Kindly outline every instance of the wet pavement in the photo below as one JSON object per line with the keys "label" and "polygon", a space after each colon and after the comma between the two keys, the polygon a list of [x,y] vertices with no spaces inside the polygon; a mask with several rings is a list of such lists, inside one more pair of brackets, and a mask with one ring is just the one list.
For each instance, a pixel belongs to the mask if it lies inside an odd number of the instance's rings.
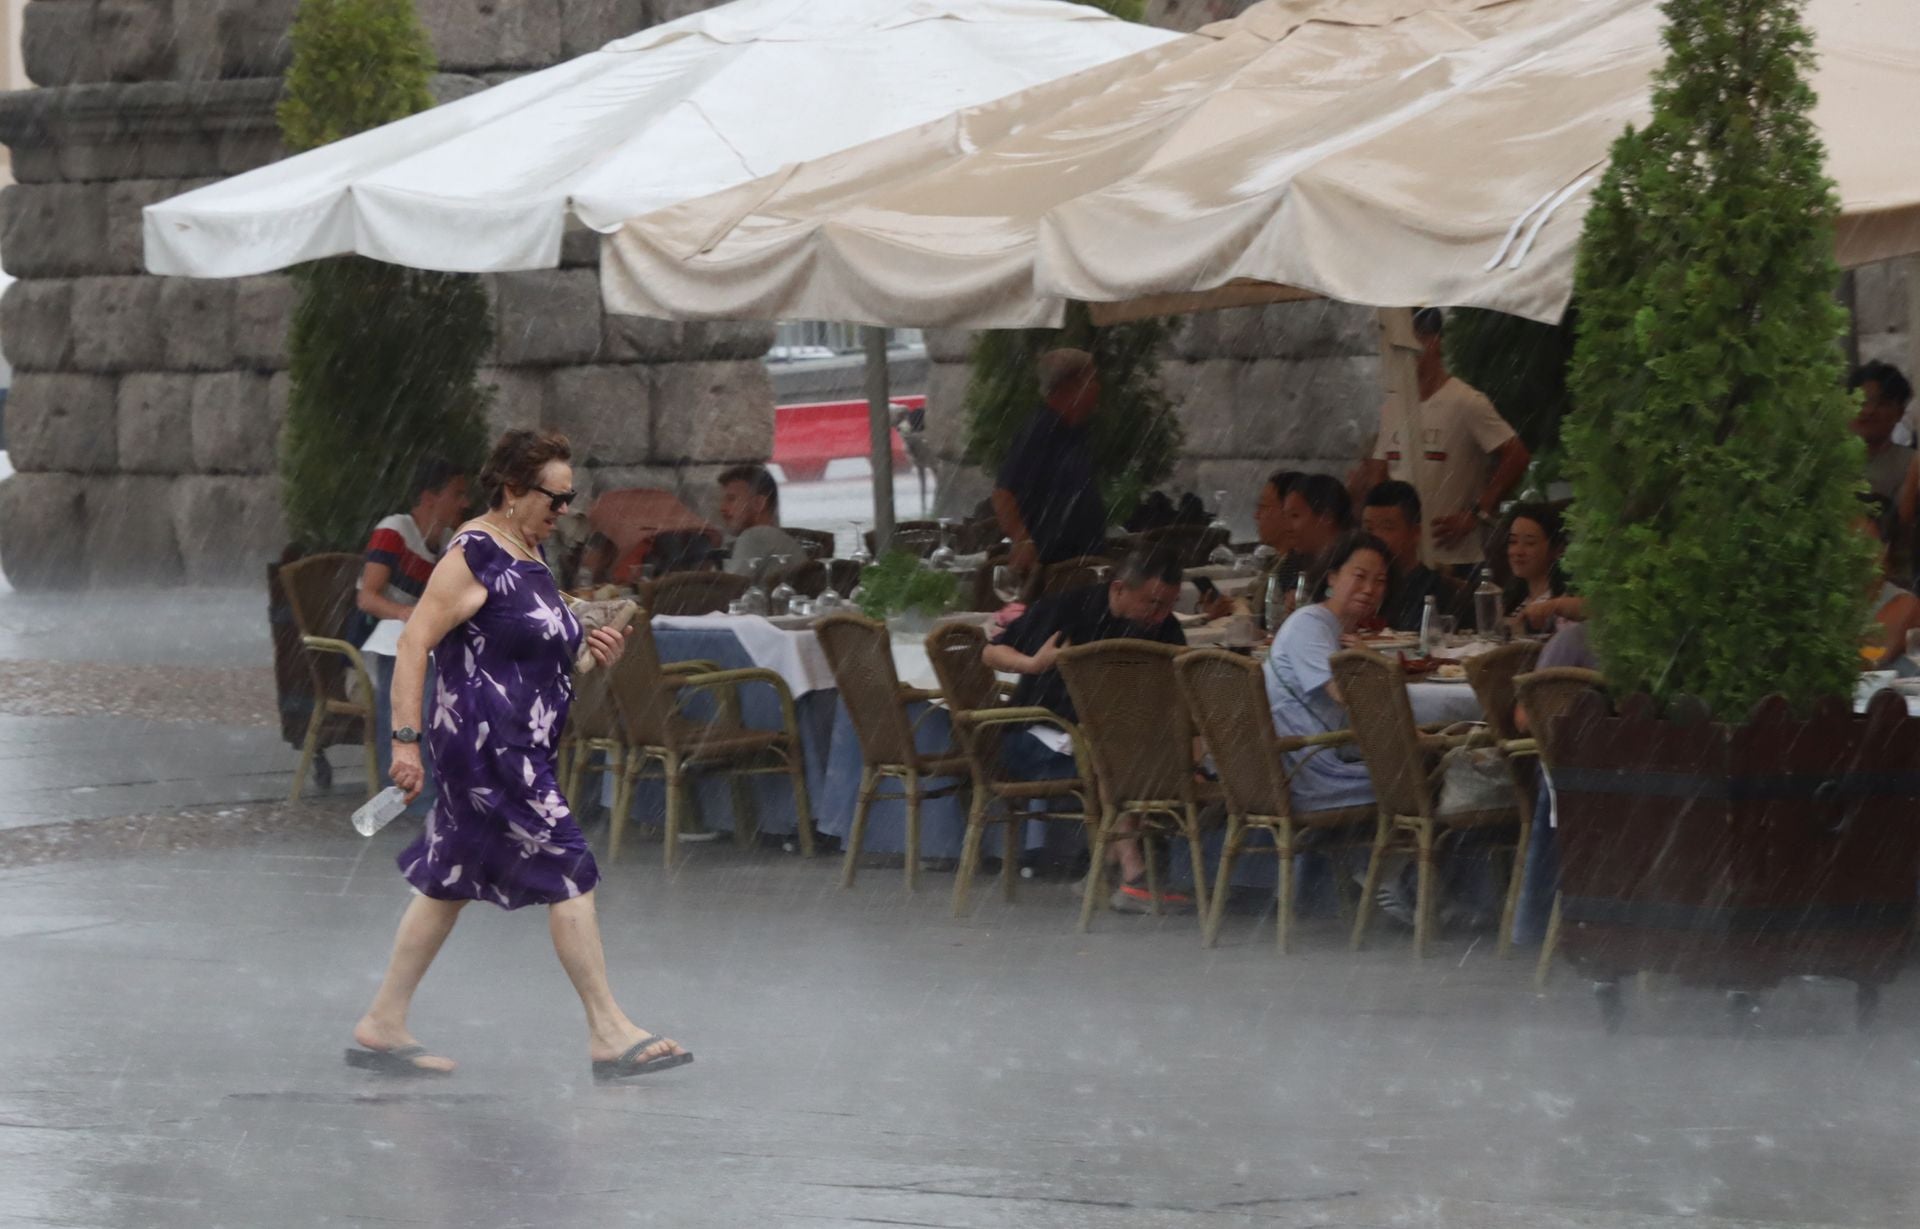
{"label": "wet pavement", "polygon": [[1031,882],[1010,907],[983,880],[973,919],[950,918],[943,874],[907,898],[897,871],[869,871],[842,893],[833,862],[704,844],[667,875],[654,845],[633,841],[598,893],[615,987],[633,1015],[695,1049],[697,1064],[633,1086],[597,1087],[588,1077],[583,1023],[538,913],[469,909],[420,995],[414,1029],[463,1066],[447,1081],[386,1083],[341,1063],[350,1027],[375,986],[406,892],[391,862],[408,831],[361,840],[345,822],[358,790],[285,806],[293,754],[259,718],[196,722],[192,707],[36,717],[27,688],[55,661],[174,672],[174,686],[246,689],[230,675],[265,663],[265,625],[252,594],[195,595],[118,642],[110,630],[138,596],[76,609],[0,597],[0,693],[0,1216],[5,1226],[519,1225],[1088,1227],[1239,1226],[1471,1229],[1859,1229],[1920,1223],[1912,1144],[1920,1097],[1920,977],[1893,986],[1874,1033],[1853,1031],[1849,987],[1797,981],[1769,996],[1756,1028],[1739,1028],[1713,994],[1664,985],[1634,993],[1624,1033],[1605,1037],[1584,987],[1566,973],[1536,995],[1529,960],[1497,961],[1488,943],[1454,938],[1417,966],[1399,935],[1355,956],[1330,922],[1302,925],[1295,956],[1275,957],[1263,918],[1238,917],[1215,952],[1201,950],[1192,918],[1103,918],[1080,937],[1066,885]]}

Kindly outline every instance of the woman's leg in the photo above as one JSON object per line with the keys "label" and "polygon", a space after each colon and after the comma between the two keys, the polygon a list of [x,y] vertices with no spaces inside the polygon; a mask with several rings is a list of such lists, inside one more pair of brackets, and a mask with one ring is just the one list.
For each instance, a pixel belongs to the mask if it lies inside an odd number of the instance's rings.
{"label": "woman's leg", "polygon": [[[415,991],[456,922],[464,901],[441,901],[416,894],[399,924],[387,971],[371,1005],[352,1033],[357,1043],[370,1049],[387,1050],[415,1043],[407,1027],[407,1018]],[[452,1070],[455,1064],[444,1058],[422,1058],[415,1065],[437,1070]]]}
{"label": "woman's leg", "polygon": [[[594,1062],[619,1058],[646,1034],[624,1014],[611,993],[592,891],[579,897],[550,906],[550,928],[555,950],[585,1009],[589,1033],[589,1056]],[[640,1061],[682,1051],[679,1045],[663,1038],[636,1056]]]}

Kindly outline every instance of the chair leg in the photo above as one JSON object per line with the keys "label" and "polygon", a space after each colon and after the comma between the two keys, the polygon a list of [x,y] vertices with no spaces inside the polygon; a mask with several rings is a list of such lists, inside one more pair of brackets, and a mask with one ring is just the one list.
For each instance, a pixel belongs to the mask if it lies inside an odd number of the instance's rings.
{"label": "chair leg", "polygon": [[1278,883],[1276,941],[1278,954],[1285,955],[1290,952],[1291,927],[1295,907],[1294,852],[1294,832],[1291,820],[1285,820],[1274,834],[1278,863]]}
{"label": "chair leg", "polygon": [[1435,863],[1434,834],[1430,823],[1422,822],[1416,830],[1418,854],[1417,885],[1416,889],[1414,954],[1416,961],[1424,957],[1429,936],[1433,927],[1436,893],[1434,879]]}
{"label": "chair leg", "polygon": [[1553,958],[1556,952],[1562,921],[1562,902],[1560,894],[1556,892],[1550,914],[1549,925],[1535,970],[1535,986],[1538,991],[1544,989],[1550,974]]}
{"label": "chair leg", "polygon": [[1115,818],[1111,811],[1103,808],[1094,827],[1090,848],[1091,858],[1085,888],[1078,930],[1085,934],[1090,928],[1096,901],[1104,892],[1104,866],[1107,847],[1110,841]]}
{"label": "chair leg", "polygon": [[1376,822],[1376,832],[1357,908],[1350,948],[1356,952],[1364,947],[1382,871],[1385,853],[1390,837],[1389,822],[1383,814]]}
{"label": "chair leg", "polygon": [[1185,817],[1195,904],[1198,917],[1203,919],[1209,916],[1210,893],[1205,874],[1203,845],[1198,825],[1198,815],[1196,810],[1189,808]]}
{"label": "chair leg", "polygon": [[757,802],[753,795],[746,776],[735,771],[729,774],[729,785],[733,811],[733,834],[736,847],[749,848],[757,841],[759,826]]}
{"label": "chair leg", "polygon": [[1223,842],[1215,887],[1209,909],[1204,915],[1203,947],[1214,948],[1224,919],[1224,906],[1229,893],[1230,877],[1236,862],[1244,832],[1244,826],[1239,816],[1230,812]]}
{"label": "chair leg", "polygon": [[804,762],[797,739],[789,756],[789,772],[794,799],[796,822],[796,836],[803,857],[815,857],[815,826],[805,776]]}
{"label": "chair leg", "polygon": [[965,916],[972,881],[977,869],[985,824],[985,806],[984,791],[976,791],[969,809],[953,894],[952,914],[957,918]]}
{"label": "chair leg", "polygon": [[906,799],[905,884],[908,894],[917,891],[920,856],[920,829],[921,811],[920,778],[918,773],[909,771],[905,777]]}
{"label": "chair leg", "polygon": [[579,797],[583,786],[588,762],[594,753],[589,743],[576,743],[567,763],[566,788],[567,797],[571,800]]}
{"label": "chair leg", "polygon": [[677,854],[688,785],[680,756],[669,752],[664,761],[666,784],[666,824],[663,836],[663,867],[668,870],[672,869]]}
{"label": "chair leg", "polygon": [[317,700],[303,744],[301,760],[296,773],[289,801],[297,802],[300,798],[314,759],[318,753],[318,741],[325,716],[324,705]]}
{"label": "chair leg", "polygon": [[623,758],[620,770],[615,778],[614,798],[608,816],[610,857],[617,857],[619,835],[630,819],[639,776],[645,762],[638,751],[630,751]]}
{"label": "chair leg", "polygon": [[1004,827],[1003,848],[1001,873],[1003,900],[1010,905],[1015,899],[1019,858],[1024,849],[1028,821],[1024,812],[1016,812],[1008,808],[1009,819]]}
{"label": "chair leg", "polygon": [[1134,838],[1139,844],[1153,916],[1159,917],[1164,915],[1158,861],[1144,816],[1135,816]]}
{"label": "chair leg", "polygon": [[855,813],[847,838],[840,886],[844,889],[851,888],[855,879],[858,859],[862,851],[865,832],[877,784],[876,774],[872,768],[863,768],[862,777]]}
{"label": "chair leg", "polygon": [[1531,814],[1523,812],[1513,858],[1513,863],[1498,935],[1497,954],[1500,959],[1510,958],[1513,950],[1513,930],[1523,884],[1530,843]]}

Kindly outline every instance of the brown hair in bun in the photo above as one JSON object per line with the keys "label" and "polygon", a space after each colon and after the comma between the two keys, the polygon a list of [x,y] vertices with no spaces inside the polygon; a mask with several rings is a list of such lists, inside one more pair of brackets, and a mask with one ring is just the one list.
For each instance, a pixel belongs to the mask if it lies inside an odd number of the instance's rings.
{"label": "brown hair in bun", "polygon": [[552,461],[571,461],[570,443],[563,434],[526,429],[514,429],[506,432],[495,445],[479,476],[479,481],[490,508],[501,508],[509,488],[525,491],[538,484],[541,470]]}

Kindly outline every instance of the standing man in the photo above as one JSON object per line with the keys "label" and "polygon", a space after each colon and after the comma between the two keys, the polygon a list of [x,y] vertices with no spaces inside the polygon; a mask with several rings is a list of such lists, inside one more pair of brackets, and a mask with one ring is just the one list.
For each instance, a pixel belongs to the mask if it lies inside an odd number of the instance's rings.
{"label": "standing man", "polygon": [[1058,349],[1042,354],[1037,362],[1042,405],[1036,409],[1009,450],[999,472],[991,500],[997,523],[1013,544],[1010,562],[1015,571],[1031,575],[1040,567],[1079,556],[1100,553],[1107,531],[1107,516],[1097,488],[1088,422],[1100,396],[1100,383],[1092,354],[1082,350]]}
{"label": "standing man", "polygon": [[1360,462],[1348,477],[1349,492],[1358,500],[1387,478],[1412,483],[1431,517],[1426,524],[1425,561],[1440,570],[1465,570],[1484,560],[1481,526],[1491,523],[1501,500],[1518,484],[1530,462],[1530,452],[1484,394],[1452,376],[1445,366],[1442,344],[1444,316],[1437,308],[1424,308],[1413,315],[1414,332],[1422,347],[1417,364],[1419,404],[1408,413],[1391,403],[1382,409],[1381,429],[1372,456]]}
{"label": "standing man", "polygon": [[[459,467],[442,457],[427,457],[417,465],[411,485],[412,510],[387,517],[378,523],[369,538],[356,604],[361,611],[381,620],[361,647],[374,678],[376,710],[376,750],[382,779],[386,779],[391,755],[391,698],[394,664],[400,632],[411,617],[449,531],[465,519],[470,499],[468,476]],[[424,811],[432,802],[431,774],[421,801],[408,809]]]}
{"label": "standing man", "polygon": [[1410,483],[1390,480],[1375,487],[1366,497],[1361,520],[1363,530],[1383,542],[1390,550],[1388,587],[1378,615],[1395,631],[1419,631],[1426,598],[1433,596],[1440,614],[1458,613],[1463,587],[1421,562],[1422,510],[1418,493]]}
{"label": "standing man", "polygon": [[751,577],[756,582],[778,567],[777,557],[785,556],[789,564],[798,564],[810,558],[805,548],[780,528],[778,485],[762,465],[745,464],[725,470],[717,480],[722,492],[720,516],[729,534],[735,535],[726,569],[729,573]]}
{"label": "standing man", "polygon": [[[1012,703],[1018,707],[1043,707],[1072,722],[1078,715],[1056,663],[1060,649],[1127,637],[1183,647],[1186,639],[1173,612],[1184,576],[1176,552],[1160,546],[1135,553],[1120,566],[1111,582],[1075,589],[1036,601],[984,651],[982,660],[992,670],[1021,676]],[[1002,765],[1011,778],[1025,781],[1058,780],[1075,776],[1076,768],[1067,736],[1055,726],[1041,724],[1008,734],[1002,745]],[[1144,853],[1138,837],[1114,841],[1108,855],[1119,864],[1121,881],[1109,900],[1116,912],[1151,913],[1154,899],[1146,887]],[[1178,909],[1192,904],[1189,898],[1162,890],[1162,904]],[[1137,828],[1137,820],[1127,820],[1126,831]]]}

